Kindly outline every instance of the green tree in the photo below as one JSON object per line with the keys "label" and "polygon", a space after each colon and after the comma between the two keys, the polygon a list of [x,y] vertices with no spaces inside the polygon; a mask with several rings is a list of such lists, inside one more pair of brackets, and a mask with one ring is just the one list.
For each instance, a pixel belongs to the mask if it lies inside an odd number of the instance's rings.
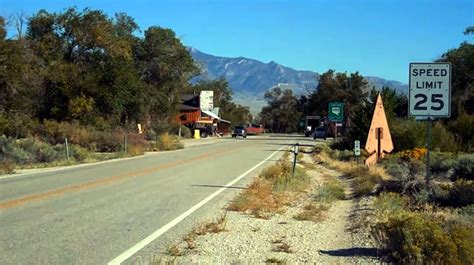
{"label": "green tree", "polygon": [[358,72],[349,74],[349,76],[345,73],[337,73],[333,70],[329,70],[321,75],[320,75],[318,85],[316,91],[309,96],[309,114],[323,115],[327,115],[327,107],[329,102],[334,101],[345,102],[345,113],[351,113],[355,111],[360,103],[364,101],[367,96],[368,86],[367,88],[367,83],[364,79]]}
{"label": "green tree", "polygon": [[298,122],[302,114],[297,111],[298,101],[297,97],[293,95],[292,91],[288,89],[282,90],[278,87],[274,87],[273,89],[265,93],[264,97],[267,102],[267,106],[263,107],[259,115],[263,126],[268,130],[272,132],[287,133],[296,132],[298,127]]}
{"label": "green tree", "polygon": [[145,87],[145,103],[147,107],[148,119],[148,124],[153,120],[160,122],[169,122],[171,117],[177,112],[177,107],[179,103],[180,95],[189,84],[189,80],[197,73],[197,69],[192,58],[186,48],[175,35],[171,29],[165,29],[154,26],[145,31],[145,38],[141,43],[141,47],[138,53],[138,63],[140,66],[140,78],[147,84]]}

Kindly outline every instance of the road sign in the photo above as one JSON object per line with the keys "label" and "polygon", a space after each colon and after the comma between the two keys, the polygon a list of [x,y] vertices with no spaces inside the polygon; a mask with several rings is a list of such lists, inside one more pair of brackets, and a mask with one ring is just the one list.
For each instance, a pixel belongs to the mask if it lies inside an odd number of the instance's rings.
{"label": "road sign", "polygon": [[451,111],[451,67],[450,63],[410,63],[409,84],[409,115],[413,117],[442,118],[450,117]]}
{"label": "road sign", "polygon": [[360,142],[359,140],[355,140],[354,143],[354,153],[356,156],[360,156]]}
{"label": "road sign", "polygon": [[328,117],[329,121],[343,121],[344,117],[344,103],[340,102],[329,102],[328,107]]}

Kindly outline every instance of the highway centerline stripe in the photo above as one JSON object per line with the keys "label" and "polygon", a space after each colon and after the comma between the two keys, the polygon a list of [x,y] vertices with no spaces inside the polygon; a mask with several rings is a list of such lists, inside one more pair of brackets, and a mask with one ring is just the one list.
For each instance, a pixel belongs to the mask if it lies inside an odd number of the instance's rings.
{"label": "highway centerline stripe", "polygon": [[[176,161],[153,167],[146,168],[142,170],[131,172],[124,174],[105,178],[89,182],[74,185],[41,193],[29,195],[16,199],[3,202],[0,203],[0,210],[3,210],[11,208],[31,202],[38,201],[62,195],[67,193],[80,191],[123,181],[133,178],[141,176],[177,166],[217,156],[229,152],[234,151],[235,149],[224,148],[212,153],[206,154],[181,161]],[[241,146],[236,148],[243,147]]]}
{"label": "highway centerline stripe", "polygon": [[207,203],[228,188],[233,185],[244,177],[263,164],[273,157],[277,153],[283,149],[288,146],[283,146],[276,151],[271,154],[265,159],[254,166],[230,182],[220,189],[210,195],[174,219],[162,227],[157,230],[147,237],[109,262],[108,261],[108,265],[116,265],[120,264],[132,256],[152,242],[185,219],[187,217]]}

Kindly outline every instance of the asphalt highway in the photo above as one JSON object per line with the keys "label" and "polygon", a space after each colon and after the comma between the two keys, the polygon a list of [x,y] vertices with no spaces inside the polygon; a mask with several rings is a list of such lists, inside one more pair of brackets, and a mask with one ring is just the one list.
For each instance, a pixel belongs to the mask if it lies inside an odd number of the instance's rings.
{"label": "asphalt highway", "polygon": [[[208,214],[216,204],[244,187],[245,183],[268,163],[274,163],[282,153],[281,149],[290,144],[307,141],[304,137],[293,135],[267,135],[250,137],[246,139],[232,139],[216,141],[211,144],[193,146],[186,149],[91,165],[31,174],[0,178],[0,264],[105,264],[111,262],[129,262],[138,256],[145,255],[143,251],[157,243],[161,237],[180,229],[180,222],[189,223],[195,218]],[[225,187],[234,180],[231,187]],[[213,194],[220,190],[222,194]],[[149,237],[155,233],[158,237]],[[181,216],[181,220],[175,220]]]}

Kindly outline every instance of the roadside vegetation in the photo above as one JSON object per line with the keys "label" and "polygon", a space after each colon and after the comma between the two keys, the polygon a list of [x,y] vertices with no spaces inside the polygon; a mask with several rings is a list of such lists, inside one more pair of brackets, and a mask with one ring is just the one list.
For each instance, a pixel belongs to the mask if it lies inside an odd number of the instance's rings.
{"label": "roadside vegetation", "polygon": [[[176,258],[180,256],[186,255],[187,252],[193,250],[197,247],[196,241],[199,236],[203,236],[208,234],[226,232],[227,214],[225,213],[218,217],[213,220],[209,220],[199,223],[193,227],[193,229],[185,235],[183,237],[179,242],[172,244],[168,245],[165,250],[167,255]],[[163,257],[158,258],[157,260],[155,256],[151,264],[163,264],[160,262],[164,262]]]}
{"label": "roadside vegetation", "polygon": [[301,167],[297,167],[294,176],[292,176],[292,165],[286,158],[282,158],[275,164],[265,168],[253,182],[228,205],[227,209],[231,211],[238,211],[248,213],[255,217],[260,218],[267,219],[276,213],[283,211],[284,206],[290,204],[296,200],[299,194],[303,193],[307,189],[310,182],[310,178],[307,174],[305,169]]}
{"label": "roadside vegetation", "polygon": [[390,255],[394,261],[413,264],[435,263],[444,264],[470,264],[474,263],[474,186],[474,154],[434,152],[431,167],[433,178],[427,182],[425,176],[425,159],[426,149],[416,148],[396,153],[388,156],[379,164],[369,167],[355,164],[352,158],[348,159],[344,154],[349,152],[343,152],[326,148],[320,148],[315,156],[315,161],[342,172],[351,180],[354,195],[361,198],[369,196],[373,198],[373,217],[369,223],[373,236]]}
{"label": "roadside vegetation", "polygon": [[[214,106],[219,107],[222,118],[237,124],[249,121],[249,109],[234,103],[231,89],[225,79],[205,80],[199,77],[199,68],[186,48],[172,30],[153,25],[142,32],[132,17],[124,13],[117,13],[112,18],[102,11],[87,8],[83,10],[72,7],[53,13],[43,10],[31,15],[17,14],[7,18],[0,16],[0,55],[0,93],[0,173],[12,173],[17,168],[62,165],[101,160],[116,157],[140,155],[147,151],[173,150],[182,147],[178,140],[180,95],[191,93],[197,93],[202,90],[214,90]],[[66,137],[70,144],[71,156],[68,162],[64,148]],[[7,33],[8,25],[17,25],[15,35],[10,38]],[[181,130],[183,138],[191,137],[190,128],[182,126]],[[139,135],[138,124],[140,123],[143,133]]]}
{"label": "roadside vegetation", "polygon": [[[0,174],[10,174],[15,173],[15,169],[22,169],[44,167],[73,165],[73,164],[93,162],[116,158],[141,155],[148,151],[164,151],[184,148],[177,136],[165,133],[153,139],[149,139],[144,135],[127,133],[123,131],[119,130],[112,132],[102,132],[89,128],[89,130],[82,129],[72,124],[65,123],[47,122],[50,127],[53,123],[57,128],[44,130],[35,137],[16,139],[4,136],[0,136]],[[67,138],[68,142],[68,149],[66,149],[65,139]]]}
{"label": "roadside vegetation", "polygon": [[325,219],[326,215],[326,211],[330,209],[334,201],[338,200],[342,200],[346,198],[344,186],[340,180],[333,176],[327,174],[323,176],[324,182],[321,186],[316,189],[315,195],[310,200],[302,209],[298,214],[294,216],[294,219],[304,221],[308,221],[319,222]]}

